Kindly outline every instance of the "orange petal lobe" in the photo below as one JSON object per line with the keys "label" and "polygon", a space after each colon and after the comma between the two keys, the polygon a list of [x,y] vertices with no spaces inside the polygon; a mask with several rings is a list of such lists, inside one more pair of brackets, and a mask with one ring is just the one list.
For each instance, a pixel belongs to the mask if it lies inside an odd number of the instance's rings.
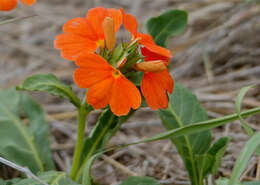
{"label": "orange petal lobe", "polygon": [[138,32],[137,33],[138,27],[138,23],[136,19],[133,15],[129,14],[126,14],[124,10],[122,8],[120,9],[123,15],[123,22],[124,26],[132,35],[132,36],[136,37]]}
{"label": "orange petal lobe", "polygon": [[74,80],[79,87],[82,88],[89,88],[97,83],[98,83],[110,77],[111,77],[111,72],[107,71],[105,71],[101,69],[92,70],[87,68],[81,67],[77,69],[76,69],[74,73]]}
{"label": "orange petal lobe", "polygon": [[73,60],[78,56],[83,53],[88,52],[95,52],[96,48],[97,50],[97,46],[96,42],[94,42],[86,37],[83,37],[79,35],[69,33],[65,33],[57,36],[54,42],[54,47],[61,50],[61,53],[62,57],[68,60]]}
{"label": "orange petal lobe", "polygon": [[17,4],[17,0],[0,0],[0,11],[9,11],[15,8]]}
{"label": "orange petal lobe", "polygon": [[93,8],[89,10],[86,16],[88,21],[89,21],[94,30],[98,36],[99,39],[104,39],[104,34],[102,25],[103,21],[108,15],[108,13],[106,9],[102,7],[95,7],[97,8]]}
{"label": "orange petal lobe", "polygon": [[111,70],[113,69],[111,65],[102,57],[96,54],[92,53],[87,53],[80,55],[75,61],[76,65],[87,68],[95,70],[96,69],[100,69],[104,70],[107,69]]}
{"label": "orange petal lobe", "polygon": [[123,76],[116,78],[112,88],[112,90],[110,102],[110,106],[111,110],[114,114],[118,116],[127,115],[129,112],[131,108],[136,109],[140,106],[141,102],[141,96],[139,91],[132,82],[131,82]]}
{"label": "orange petal lobe", "polygon": [[114,80],[111,76],[101,81],[98,83],[97,83],[90,88],[87,93],[87,102],[91,105],[96,109],[104,108],[107,104],[108,105],[111,95],[111,89],[113,85]]}
{"label": "orange petal lobe", "polygon": [[32,6],[36,1],[37,0],[20,0],[21,2],[28,6]]}
{"label": "orange petal lobe", "polygon": [[166,71],[156,73],[150,72],[145,72],[141,84],[141,89],[144,96],[150,108],[154,110],[161,108],[163,109],[168,107],[168,100],[167,91],[172,94],[174,83],[174,82],[167,69]]}
{"label": "orange petal lobe", "polygon": [[82,88],[88,88],[108,78],[112,77],[112,73],[113,69],[106,61],[105,59],[98,55],[90,53],[86,53],[88,54],[81,55],[76,59],[76,63],[79,67],[74,73],[74,79],[78,86]]}
{"label": "orange petal lobe", "polygon": [[109,8],[111,9],[107,9],[107,10],[109,17],[113,18],[115,26],[115,31],[116,33],[119,29],[122,23],[123,18],[122,14],[120,10],[115,10],[117,9]]}
{"label": "orange petal lobe", "polygon": [[142,49],[141,47],[141,52],[144,57],[144,61],[148,61],[147,62],[155,60],[160,60],[164,61],[166,65],[168,65],[170,58],[160,55],[157,53],[152,52],[148,49],[144,47]]}
{"label": "orange petal lobe", "polygon": [[138,33],[138,36],[136,36],[141,38],[142,39],[138,42],[141,44],[145,47],[152,52],[153,52],[165,57],[170,58],[172,57],[170,51],[162,47],[155,44],[153,40],[151,35],[147,34]]}
{"label": "orange petal lobe", "polygon": [[97,36],[93,30],[93,29],[89,23],[86,18],[82,18],[78,17],[79,18],[74,18],[65,23],[65,25],[63,27],[63,31],[66,33],[71,33],[76,34],[80,36],[87,37],[92,40],[94,40],[94,41],[98,39]]}

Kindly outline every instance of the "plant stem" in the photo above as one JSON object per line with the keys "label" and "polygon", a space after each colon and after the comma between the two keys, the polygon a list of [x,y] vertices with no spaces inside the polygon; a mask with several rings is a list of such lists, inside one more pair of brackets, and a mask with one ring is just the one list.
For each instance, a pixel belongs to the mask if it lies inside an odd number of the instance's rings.
{"label": "plant stem", "polygon": [[78,122],[77,137],[77,141],[76,146],[74,152],[72,167],[71,172],[71,177],[74,181],[78,170],[81,156],[84,144],[84,135],[85,131],[86,119],[87,116],[90,111],[87,108],[87,104],[85,101],[78,109]]}

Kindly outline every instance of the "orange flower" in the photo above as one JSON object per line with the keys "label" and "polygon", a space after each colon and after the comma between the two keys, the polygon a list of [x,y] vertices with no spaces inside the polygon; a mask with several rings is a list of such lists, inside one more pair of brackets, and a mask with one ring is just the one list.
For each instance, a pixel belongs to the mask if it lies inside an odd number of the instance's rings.
{"label": "orange flower", "polygon": [[126,14],[124,10],[121,7],[120,11],[121,10],[123,17],[123,22],[124,26],[132,35],[132,40],[137,39],[138,39],[138,42],[152,52],[168,58],[170,58],[172,57],[169,50],[166,49],[155,44],[151,35],[138,32],[138,23],[136,19],[133,15],[129,14]]}
{"label": "orange flower", "polygon": [[87,92],[87,102],[91,105],[96,109],[103,108],[109,104],[112,112],[118,116],[127,115],[131,108],[136,109],[140,106],[141,102],[141,96],[139,91],[132,82],[129,81],[121,72],[110,65],[105,59],[98,55],[91,53],[85,53],[76,58],[76,63],[79,67],[74,74],[74,79],[78,86],[82,88],[89,88]]}
{"label": "orange flower", "polygon": [[114,24],[114,29],[109,28],[108,33],[112,31],[116,33],[119,29],[121,25],[122,21],[122,15],[120,10],[112,9],[106,9],[102,7],[96,7],[98,8],[93,8],[89,10],[85,18],[75,18],[68,21],[63,27],[63,34],[57,36],[54,44],[56,48],[61,50],[62,57],[68,60],[73,60],[81,54],[84,54],[88,52],[95,52],[99,47],[103,48],[105,43],[105,37],[104,28],[107,24],[103,25],[105,18],[109,17],[112,18],[113,26]]}
{"label": "orange flower", "polygon": [[[167,68],[164,69],[160,67],[158,67],[158,71],[156,72],[146,71],[143,76],[141,84],[141,89],[142,93],[146,100],[148,105],[151,109],[156,110],[160,108],[164,109],[168,107],[168,97],[167,92],[172,93],[174,85],[174,82]],[[169,59],[164,56],[162,56],[152,52],[146,48],[142,48],[141,51],[145,61],[147,63],[155,61],[161,61],[166,66],[168,65]]]}
{"label": "orange flower", "polygon": [[[0,0],[0,11],[9,11],[15,8],[17,4],[17,0]],[[35,0],[19,0],[26,5],[31,6],[37,1]]]}

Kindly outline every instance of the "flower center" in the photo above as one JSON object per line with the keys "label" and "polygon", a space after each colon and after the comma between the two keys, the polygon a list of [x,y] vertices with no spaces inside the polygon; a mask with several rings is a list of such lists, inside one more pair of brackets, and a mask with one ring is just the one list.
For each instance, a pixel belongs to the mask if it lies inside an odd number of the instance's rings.
{"label": "flower center", "polygon": [[112,71],[112,73],[113,77],[117,79],[118,78],[122,75],[120,71],[119,70],[116,70]]}
{"label": "flower center", "polygon": [[99,47],[103,48],[104,46],[104,40],[98,40],[96,43],[98,47]]}

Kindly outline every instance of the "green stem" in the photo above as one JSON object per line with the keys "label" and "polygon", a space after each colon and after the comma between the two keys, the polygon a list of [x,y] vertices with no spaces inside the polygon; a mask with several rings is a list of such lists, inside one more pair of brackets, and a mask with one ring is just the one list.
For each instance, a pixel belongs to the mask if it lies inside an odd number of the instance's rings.
{"label": "green stem", "polygon": [[89,147],[89,151],[86,157],[85,157],[81,166],[77,172],[75,179],[76,181],[80,181],[79,180],[81,176],[85,166],[88,161],[94,153],[95,153],[98,146],[99,143],[100,145],[100,142],[104,137],[107,132],[107,131],[113,122],[115,117],[116,116],[112,115],[109,120],[108,120],[106,125],[102,130],[98,136],[94,141],[91,147],[90,149]]}
{"label": "green stem", "polygon": [[86,102],[78,108],[78,122],[77,137],[77,141],[76,146],[74,152],[72,167],[71,172],[71,177],[74,181],[76,176],[78,168],[79,168],[80,160],[84,144],[84,136],[85,132],[86,118],[89,112],[90,112],[87,108],[87,104]]}

